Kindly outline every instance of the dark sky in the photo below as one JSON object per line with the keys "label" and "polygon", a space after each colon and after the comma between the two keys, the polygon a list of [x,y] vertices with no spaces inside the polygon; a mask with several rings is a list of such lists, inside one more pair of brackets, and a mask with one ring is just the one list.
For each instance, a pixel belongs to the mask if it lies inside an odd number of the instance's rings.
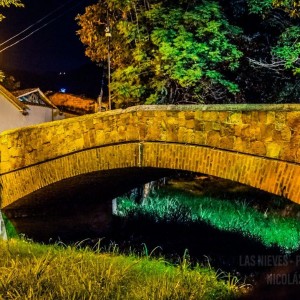
{"label": "dark sky", "polygon": [[90,61],[84,54],[84,48],[75,33],[79,28],[75,20],[76,15],[83,13],[85,7],[97,2],[97,0],[23,0],[25,8],[0,8],[0,12],[7,17],[0,24],[0,44],[9,38],[18,33],[56,9],[65,4],[63,8],[57,11],[52,15],[9,43],[0,47],[0,49],[21,38],[35,29],[54,18],[64,13],[64,15],[18,44],[0,53],[0,69],[18,69],[42,73],[50,71],[60,72],[75,69]]}

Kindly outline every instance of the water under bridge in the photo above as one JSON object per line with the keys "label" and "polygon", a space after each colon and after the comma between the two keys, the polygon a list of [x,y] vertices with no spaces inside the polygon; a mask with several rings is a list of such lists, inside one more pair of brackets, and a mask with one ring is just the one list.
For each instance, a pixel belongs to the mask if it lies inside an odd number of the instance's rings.
{"label": "water under bridge", "polygon": [[294,104],[272,105],[231,105],[148,106],[140,106],[94,114],[7,131],[0,134],[0,160],[1,208],[16,227],[18,231],[42,239],[54,236],[65,236],[104,232],[108,229],[111,218],[111,199],[139,185],[171,174],[175,171],[188,171],[206,174],[235,181],[300,203],[300,105]]}

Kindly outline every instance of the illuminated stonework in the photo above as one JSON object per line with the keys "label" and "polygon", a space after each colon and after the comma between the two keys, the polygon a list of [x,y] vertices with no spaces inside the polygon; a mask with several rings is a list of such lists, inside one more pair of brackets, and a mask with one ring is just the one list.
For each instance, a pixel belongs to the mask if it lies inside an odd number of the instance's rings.
{"label": "illuminated stonework", "polygon": [[278,195],[282,195],[295,202],[300,203],[300,149],[300,105],[198,105],[196,106],[141,106],[90,115],[4,132],[0,135],[1,198],[1,207],[5,208],[39,190],[43,190],[50,185],[74,177],[99,172],[135,168],[177,169],[203,173],[240,182]]}

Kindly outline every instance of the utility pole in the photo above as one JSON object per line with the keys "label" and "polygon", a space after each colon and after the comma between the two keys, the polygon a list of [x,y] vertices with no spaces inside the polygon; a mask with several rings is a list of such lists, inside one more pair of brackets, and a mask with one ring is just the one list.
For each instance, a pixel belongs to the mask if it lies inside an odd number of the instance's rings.
{"label": "utility pole", "polygon": [[110,42],[111,34],[109,24],[109,20],[105,29],[105,35],[107,38],[107,45],[108,55],[107,59],[108,67],[108,109],[111,110],[111,86],[110,88],[111,82],[111,77],[110,56]]}
{"label": "utility pole", "polygon": [[100,93],[97,99],[98,105],[98,112],[101,112],[102,110],[102,104],[103,94],[104,78],[104,66],[102,64],[98,65],[102,68],[101,83],[101,86]]}
{"label": "utility pole", "polygon": [[98,112],[101,112],[102,110],[102,100],[103,94],[103,90],[102,87],[99,95],[97,99],[98,105]]}

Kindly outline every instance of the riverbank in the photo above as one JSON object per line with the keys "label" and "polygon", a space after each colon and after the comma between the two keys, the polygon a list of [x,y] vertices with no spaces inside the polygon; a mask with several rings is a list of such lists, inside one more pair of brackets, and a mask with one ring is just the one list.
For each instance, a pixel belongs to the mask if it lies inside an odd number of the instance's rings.
{"label": "riverbank", "polygon": [[236,276],[241,280],[252,285],[254,293],[246,299],[291,299],[292,295],[299,293],[300,280],[298,275],[300,270],[300,228],[299,205],[280,197],[275,196],[231,182],[207,177],[203,177],[196,180],[178,179],[159,189],[141,204],[137,204],[125,197],[119,199],[119,215],[116,220],[118,229],[113,240],[125,248],[139,249],[141,244],[146,243],[150,250],[159,245],[155,252],[163,255],[171,261],[177,261],[185,249],[189,249],[190,258],[192,262],[201,263],[208,260],[215,269],[220,269]]}
{"label": "riverbank", "polygon": [[120,299],[125,300],[156,299],[199,299],[203,300],[208,299],[235,299],[245,291],[244,287],[238,285],[236,278],[228,277],[223,273],[215,271],[208,266],[191,268],[187,257],[183,257],[181,263],[177,265],[170,264],[163,259],[153,259],[148,255],[144,256],[130,255],[124,256],[117,252],[115,247],[110,253],[102,253],[99,242],[93,249],[62,245],[43,245],[24,240],[12,239],[8,241],[0,241],[0,293],[1,299],[9,299],[13,300],[20,299],[59,299],[63,300],[72,299]]}
{"label": "riverbank", "polygon": [[[64,271],[52,264],[52,260],[58,262],[71,272],[87,279],[85,283],[80,281],[75,284],[79,289],[77,299],[190,299],[228,299],[240,296],[241,291],[246,291],[250,299],[285,299],[287,293],[298,293],[300,282],[297,276],[300,270],[300,232],[299,205],[278,197],[231,182],[204,176],[191,179],[179,178],[162,187],[139,204],[125,197],[118,199],[118,214],[113,217],[111,234],[102,238],[99,246],[98,237],[89,239],[80,243],[81,247],[88,245],[95,253],[89,256],[97,255],[91,265],[109,275],[113,268],[120,269],[117,263],[106,261],[104,268],[98,261],[102,260],[101,255],[114,261],[117,256],[130,272],[112,274],[113,278],[120,276],[117,281],[120,286],[116,294],[98,298],[97,293],[89,298],[85,290],[91,284],[98,289],[104,287],[96,280],[88,278],[89,268],[73,269],[72,265],[83,265],[69,253],[70,248],[80,253],[88,252],[87,248],[76,249],[67,245],[61,249],[69,258],[69,264],[56,259],[57,245],[52,245],[53,249],[45,257],[35,253],[47,253],[43,245],[35,245],[33,250],[25,250],[25,262],[37,263],[40,267],[29,269],[34,278],[46,274],[58,282],[57,276],[49,271],[54,268],[59,272]],[[131,292],[132,286],[137,286],[141,288],[146,281],[147,298]],[[17,262],[16,257],[24,256],[24,250],[14,252],[10,259]],[[57,293],[54,299],[69,299],[72,288],[63,291],[65,298],[58,298]],[[129,282],[135,275],[139,278],[137,282],[133,281],[128,288],[121,278]],[[172,294],[171,290],[178,287],[185,294]],[[189,274],[197,277],[187,280],[183,279],[183,274]],[[43,277],[42,284],[53,285],[48,279]],[[225,272],[230,275],[230,279],[221,280]],[[104,284],[109,290],[117,288]],[[12,246],[7,246],[7,250],[10,254]],[[9,232],[13,234],[13,227],[9,227]],[[91,276],[103,277],[103,273]],[[12,280],[21,283],[22,279],[16,279]],[[100,281],[112,282],[109,278]],[[30,288],[25,282],[25,291]],[[21,266],[24,262],[18,262],[17,267]],[[147,272],[148,262],[152,264]],[[157,293],[165,288],[164,293]],[[203,274],[211,276],[202,278]],[[236,285],[238,280],[242,285]],[[285,295],[280,296],[280,290]],[[224,283],[227,288],[223,291]],[[250,290],[255,291],[251,296]]]}

